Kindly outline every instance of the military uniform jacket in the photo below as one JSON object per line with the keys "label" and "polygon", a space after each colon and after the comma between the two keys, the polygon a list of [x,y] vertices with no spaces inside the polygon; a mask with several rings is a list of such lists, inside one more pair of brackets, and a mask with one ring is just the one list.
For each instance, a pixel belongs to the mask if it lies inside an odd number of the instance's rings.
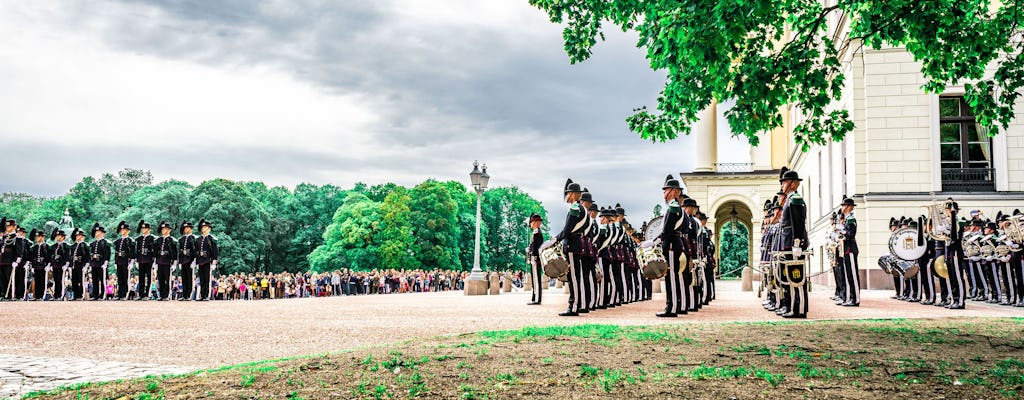
{"label": "military uniform jacket", "polygon": [[20,258],[22,258],[22,265],[24,262],[27,255],[28,257],[29,250],[32,245],[31,241],[26,238],[22,237],[16,237],[15,242],[15,247],[17,248],[18,254],[21,254]]}
{"label": "military uniform jacket", "polygon": [[178,260],[179,264],[183,266],[190,266],[195,261],[197,252],[197,238],[193,235],[185,235],[180,238],[178,242],[179,247]]}
{"label": "military uniform jacket", "polygon": [[952,225],[950,229],[949,239],[945,246],[948,252],[953,252],[962,253],[963,228],[957,222],[957,215],[954,211],[951,216]]}
{"label": "military uniform jacket", "polygon": [[0,244],[0,264],[10,265],[14,262],[22,259],[24,255],[24,249],[18,246],[17,236],[13,233],[9,234],[4,233],[0,235],[2,238],[2,244]]}
{"label": "military uniform jacket", "polygon": [[856,218],[853,212],[845,216],[843,228],[844,240],[843,246],[844,246],[845,255],[853,254],[855,256],[859,254],[856,238],[857,228],[857,223]]}
{"label": "military uniform jacket", "polygon": [[178,254],[178,249],[174,238],[170,236],[160,236],[155,241],[155,245],[156,263],[160,265],[168,265],[172,264],[177,260]]}
{"label": "military uniform jacket", "polygon": [[807,248],[808,244],[808,234],[806,226],[806,205],[799,193],[794,192],[788,196],[785,204],[783,207],[780,222],[780,239],[781,251],[789,251],[793,249],[795,240],[800,239],[800,248]]}
{"label": "military uniform jacket", "polygon": [[207,264],[219,259],[219,250],[217,246],[216,239],[211,235],[204,236],[200,236],[197,241],[197,258],[196,260],[198,264]]}
{"label": "military uniform jacket", "polygon": [[669,250],[673,252],[677,255],[684,251],[682,237],[682,233],[685,217],[679,204],[676,200],[671,200],[668,205],[664,219],[663,228],[661,236],[663,250],[667,258]]}
{"label": "military uniform jacket", "polygon": [[590,219],[581,203],[577,202],[571,205],[567,215],[565,224],[560,232],[555,239],[563,243],[563,251],[579,255],[582,249],[582,234],[588,227]]}
{"label": "military uniform jacket", "polygon": [[27,261],[31,262],[34,268],[46,268],[51,262],[51,251],[48,245],[44,244],[34,244],[29,251],[29,256]]}
{"label": "military uniform jacket", "polygon": [[76,267],[81,267],[85,265],[89,261],[90,253],[89,249],[89,245],[83,241],[84,242],[75,242],[71,247],[70,258],[71,256],[71,264]]}
{"label": "military uniform jacket", "polygon": [[696,257],[698,248],[699,221],[693,216],[683,214],[683,222],[681,226],[681,231],[684,249],[689,258]]}
{"label": "military uniform jacket", "polygon": [[65,242],[60,242],[52,244],[51,248],[51,260],[52,266],[60,268],[71,261],[71,246]]}
{"label": "military uniform jacket", "polygon": [[600,258],[610,261],[611,257],[610,250],[611,243],[613,239],[613,233],[610,224],[600,225],[596,239],[596,244],[598,252]]}
{"label": "military uniform jacket", "polygon": [[115,265],[127,265],[130,261],[136,257],[135,248],[135,244],[132,238],[125,236],[127,237],[122,237],[114,241],[113,246]]}
{"label": "military uniform jacket", "polygon": [[587,215],[587,226],[581,236],[581,249],[580,256],[585,258],[592,259],[596,258],[599,255],[595,243],[598,232],[597,224]]}
{"label": "military uniform jacket", "polygon": [[531,239],[529,245],[527,249],[528,256],[532,259],[534,257],[539,257],[540,253],[540,246],[544,240],[540,228],[536,229],[532,229]]}
{"label": "military uniform jacket", "polygon": [[155,259],[155,237],[152,235],[141,235],[135,240],[137,261],[140,263],[153,263]]}
{"label": "military uniform jacket", "polygon": [[90,263],[94,266],[99,266],[105,262],[109,261],[112,253],[111,250],[110,242],[105,239],[101,239],[99,240],[95,240],[89,245],[90,259]]}

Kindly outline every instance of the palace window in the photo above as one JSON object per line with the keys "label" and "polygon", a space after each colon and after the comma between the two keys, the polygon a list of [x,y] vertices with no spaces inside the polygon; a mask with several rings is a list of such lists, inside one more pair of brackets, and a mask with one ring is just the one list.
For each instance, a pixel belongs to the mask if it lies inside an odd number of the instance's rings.
{"label": "palace window", "polygon": [[942,190],[953,192],[984,191],[994,191],[994,171],[992,161],[992,144],[990,139],[982,128],[978,126],[970,107],[962,96],[940,97],[940,142]]}

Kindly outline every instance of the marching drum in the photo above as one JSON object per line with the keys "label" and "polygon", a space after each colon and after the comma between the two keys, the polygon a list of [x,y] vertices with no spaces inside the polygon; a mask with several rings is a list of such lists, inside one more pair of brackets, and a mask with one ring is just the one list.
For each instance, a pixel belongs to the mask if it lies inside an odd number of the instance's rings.
{"label": "marching drum", "polygon": [[562,244],[559,242],[541,250],[540,255],[541,263],[543,267],[545,275],[551,278],[560,278],[566,275],[569,267],[569,265],[564,256],[562,250]]}
{"label": "marching drum", "polygon": [[648,247],[641,247],[637,249],[637,258],[642,266],[642,274],[644,278],[651,280],[659,279],[665,276],[668,271],[668,264],[659,246],[650,246]]}

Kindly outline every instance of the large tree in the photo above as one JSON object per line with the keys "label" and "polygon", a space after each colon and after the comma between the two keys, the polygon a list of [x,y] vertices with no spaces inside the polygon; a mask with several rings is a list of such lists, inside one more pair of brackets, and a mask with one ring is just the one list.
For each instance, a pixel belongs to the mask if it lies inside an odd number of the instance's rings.
{"label": "large tree", "polygon": [[458,209],[457,204],[446,185],[434,180],[427,180],[410,190],[410,201],[411,219],[415,241],[413,250],[417,259],[425,268],[454,269],[462,269],[459,254],[459,246]]}
{"label": "large tree", "polygon": [[356,270],[367,270],[380,268],[380,236],[382,221],[380,203],[370,200],[364,193],[350,192],[334,215],[332,221],[323,234],[324,242],[308,256],[312,271],[327,271],[345,268]]}
{"label": "large tree", "polygon": [[259,269],[268,238],[266,211],[243,183],[222,179],[215,179],[204,182],[195,188],[186,207],[188,217],[194,220],[205,218],[215,226],[214,235],[217,239],[221,252],[219,273],[254,272]]}
{"label": "large tree", "polygon": [[546,212],[539,202],[520,190],[517,186],[495,188],[484,193],[483,219],[487,228],[485,250],[489,260],[485,265],[492,270],[524,270],[526,266],[525,255],[525,250],[531,238],[529,228],[526,221],[533,212],[541,215],[544,220],[542,227],[542,232],[547,232],[547,223]]}
{"label": "large tree", "polygon": [[[739,0],[729,1],[669,0],[528,0],[533,5],[547,12],[553,22],[564,23],[563,39],[571,63],[587,60],[606,23],[640,34],[637,46],[645,50],[651,68],[666,73],[666,83],[657,101],[657,113],[642,107],[626,120],[629,128],[647,140],[666,141],[688,132],[697,115],[714,101],[734,100],[735,104],[725,115],[732,130],[757,145],[759,134],[783,125],[782,107],[793,104],[802,115],[794,129],[795,142],[806,150],[810,144],[841,139],[854,128],[848,112],[829,108],[831,102],[841,98],[844,76],[840,61],[844,55],[864,45],[877,49],[889,46],[905,47],[922,65],[921,71],[928,81],[922,89],[936,94],[953,84],[964,84],[966,96],[978,120],[993,135],[1006,128],[1014,116],[1013,107],[1024,84],[1024,61],[1017,29],[1024,16],[1021,1],[997,2],[986,0],[841,0],[833,2],[814,0],[790,1]],[[832,35],[827,29],[829,18],[842,15],[851,25],[848,35]],[[994,74],[986,74],[986,67],[994,67]]]}

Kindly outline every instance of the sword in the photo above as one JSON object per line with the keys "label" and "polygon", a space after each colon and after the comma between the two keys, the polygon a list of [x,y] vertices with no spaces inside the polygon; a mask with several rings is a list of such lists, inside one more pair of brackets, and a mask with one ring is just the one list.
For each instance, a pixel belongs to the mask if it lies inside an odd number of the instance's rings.
{"label": "sword", "polygon": [[29,273],[31,266],[31,262],[26,262],[23,267],[25,271],[24,282],[23,291],[24,289],[22,300],[27,302],[29,293],[28,294],[29,283],[28,285],[29,279]]}

